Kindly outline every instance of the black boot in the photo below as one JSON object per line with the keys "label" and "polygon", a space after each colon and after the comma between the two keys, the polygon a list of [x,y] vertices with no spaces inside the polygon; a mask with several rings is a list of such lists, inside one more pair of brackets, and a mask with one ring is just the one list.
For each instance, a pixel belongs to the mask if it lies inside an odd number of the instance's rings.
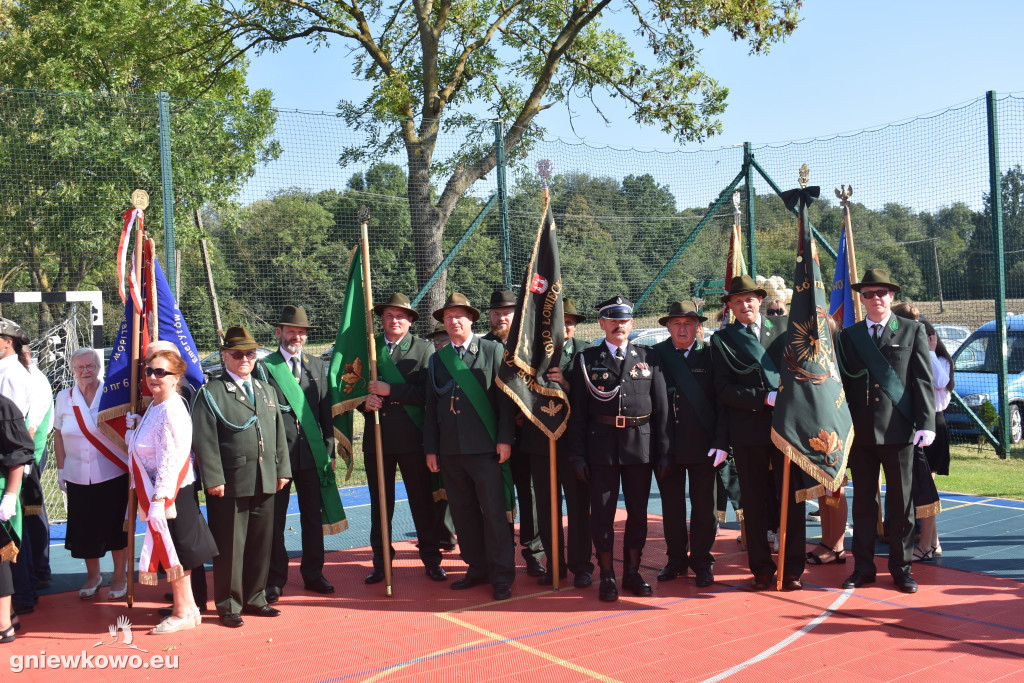
{"label": "black boot", "polygon": [[624,568],[623,585],[623,589],[627,589],[637,596],[650,596],[653,592],[650,585],[645,581],[639,571],[642,552],[640,549],[628,549],[626,552],[626,560]]}
{"label": "black boot", "polygon": [[616,578],[613,566],[613,562],[612,553],[597,553],[597,558],[600,569],[600,575],[601,579],[599,589],[599,600],[607,602],[613,602],[618,600],[618,592],[616,584]]}

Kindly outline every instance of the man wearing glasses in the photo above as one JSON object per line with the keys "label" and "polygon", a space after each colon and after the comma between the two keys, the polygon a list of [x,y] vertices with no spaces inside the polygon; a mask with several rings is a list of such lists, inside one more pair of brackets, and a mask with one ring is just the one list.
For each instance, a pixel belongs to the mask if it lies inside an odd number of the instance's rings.
{"label": "man wearing glasses", "polygon": [[865,320],[843,329],[840,335],[844,386],[854,425],[854,435],[849,460],[855,479],[853,510],[853,537],[854,571],[842,584],[843,588],[856,588],[875,582],[874,549],[878,509],[875,494],[880,466],[885,472],[890,535],[888,568],[897,589],[906,593],[915,593],[919,586],[911,576],[914,518],[911,491],[914,447],[931,445],[935,437],[935,411],[929,348],[924,324],[891,314],[893,295],[901,290],[883,269],[869,269],[862,280],[850,287],[859,292],[866,314]]}
{"label": "man wearing glasses", "polygon": [[226,369],[221,376],[210,381],[200,389],[193,410],[193,447],[205,487],[209,526],[220,552],[213,561],[215,603],[222,623],[230,627],[242,627],[241,613],[270,617],[279,615],[280,611],[268,605],[265,593],[273,540],[274,494],[289,484],[291,470],[284,423],[275,390],[251,376],[256,360],[256,342],[244,327],[230,327],[220,348]]}

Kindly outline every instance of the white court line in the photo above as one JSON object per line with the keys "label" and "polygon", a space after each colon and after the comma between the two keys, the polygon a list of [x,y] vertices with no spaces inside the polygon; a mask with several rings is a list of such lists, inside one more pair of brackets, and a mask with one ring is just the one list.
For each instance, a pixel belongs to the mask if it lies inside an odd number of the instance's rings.
{"label": "white court line", "polygon": [[725,679],[747,668],[768,658],[812,630],[835,612],[853,593],[855,589],[851,588],[845,590],[823,613],[791,635],[774,646],[735,666],[713,677],[707,679],[702,683],[715,683]]}

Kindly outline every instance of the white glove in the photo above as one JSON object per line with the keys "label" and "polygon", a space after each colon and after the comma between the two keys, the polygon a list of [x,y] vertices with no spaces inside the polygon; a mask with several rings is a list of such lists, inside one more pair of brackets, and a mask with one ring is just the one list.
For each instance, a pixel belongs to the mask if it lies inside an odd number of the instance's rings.
{"label": "white glove", "polygon": [[24,466],[23,476],[26,477],[30,475],[31,471],[32,464],[30,463],[25,465]]}
{"label": "white glove", "polygon": [[133,430],[141,422],[142,416],[131,412],[128,412],[125,416],[125,422],[127,430]]}
{"label": "white glove", "polygon": [[16,511],[16,506],[18,497],[17,494],[9,493],[5,493],[0,501],[0,521],[8,521],[13,517]]}
{"label": "white glove", "polygon": [[728,455],[726,451],[719,449],[713,448],[708,451],[708,457],[714,457],[713,466],[717,468],[720,465],[727,459]]}
{"label": "white glove", "polygon": [[61,467],[57,471],[57,480],[59,488],[62,492],[67,493],[67,483],[64,476],[64,471]]}
{"label": "white glove", "polygon": [[770,391],[767,395],[765,399],[765,404],[774,408],[776,401],[778,391]]}
{"label": "white glove", "polygon": [[927,430],[916,430],[913,441],[913,445],[916,446],[929,447],[934,441],[936,436],[936,432]]}
{"label": "white glove", "polygon": [[167,523],[165,513],[165,500],[151,501],[149,512],[147,519],[149,525],[156,534],[162,534],[167,531]]}

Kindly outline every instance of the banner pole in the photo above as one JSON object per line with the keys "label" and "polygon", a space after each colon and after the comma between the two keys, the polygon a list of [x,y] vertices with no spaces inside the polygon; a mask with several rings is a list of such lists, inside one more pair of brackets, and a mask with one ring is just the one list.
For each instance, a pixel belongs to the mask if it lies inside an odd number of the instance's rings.
{"label": "banner pole", "polygon": [[[126,600],[129,608],[133,607],[135,580],[135,528],[137,516],[137,498],[133,483],[131,463],[131,455],[129,451],[129,481],[127,523],[126,572]],[[130,384],[130,404],[132,413],[140,414],[139,395],[141,313],[133,303]],[[134,272],[137,285],[141,294],[144,286],[143,277],[143,254],[144,226],[140,215],[136,231]],[[140,203],[134,192],[132,199],[141,213],[145,207],[137,205]],[[145,198],[145,203],[148,207],[148,194]]]}
{"label": "banner pole", "polygon": [[552,583],[554,592],[559,590],[560,570],[561,535],[560,511],[557,504],[557,490],[558,486],[557,471],[557,448],[555,439],[549,437],[549,464],[551,523],[550,564],[548,571],[553,572]]}
{"label": "banner pole", "polygon": [[784,457],[783,481],[781,495],[781,501],[778,561],[779,570],[777,573],[777,590],[781,592],[784,578],[785,556],[787,537],[786,531],[788,521],[789,507],[789,495],[791,471],[791,461],[789,457]]}
{"label": "banner pole", "polygon": [[[393,595],[390,540],[385,488],[382,440],[379,411],[372,411],[374,416],[374,435],[376,451],[376,464],[378,483],[378,504],[381,512],[380,519],[384,570],[387,597]],[[368,243],[368,211],[363,206],[360,210],[361,230],[361,241],[364,281],[364,292],[366,303],[366,316],[368,343],[368,353],[371,381],[378,381],[378,372],[374,331],[372,291]]]}

